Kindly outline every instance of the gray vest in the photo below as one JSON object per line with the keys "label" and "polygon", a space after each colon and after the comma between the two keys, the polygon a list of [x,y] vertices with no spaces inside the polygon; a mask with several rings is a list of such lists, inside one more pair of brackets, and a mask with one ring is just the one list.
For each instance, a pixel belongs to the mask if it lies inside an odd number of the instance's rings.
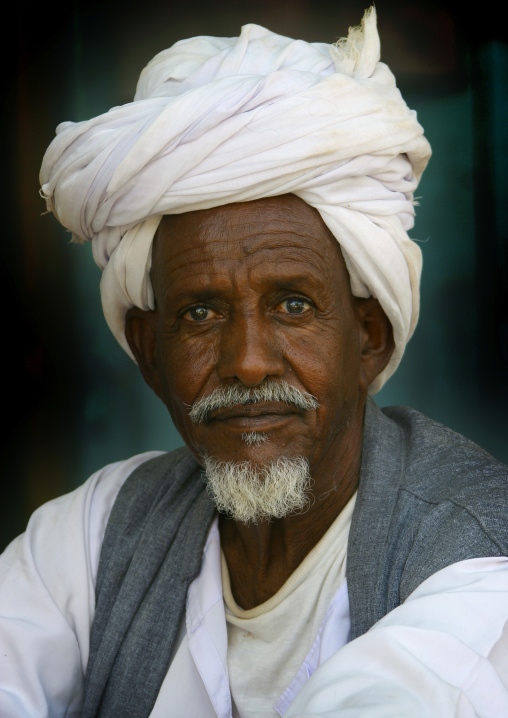
{"label": "gray vest", "polygon": [[[508,555],[508,468],[463,437],[406,407],[393,407],[381,410],[370,399],[366,408],[359,489],[348,542],[347,575],[353,639],[361,635],[388,612],[400,604],[423,581],[437,571],[453,563],[473,557]],[[82,718],[146,718],[150,714],[167,671],[184,609],[187,589],[200,570],[204,543],[215,512],[198,465],[185,448],[141,464],[125,482],[112,509],[101,552],[96,589],[96,611],[92,630]]]}

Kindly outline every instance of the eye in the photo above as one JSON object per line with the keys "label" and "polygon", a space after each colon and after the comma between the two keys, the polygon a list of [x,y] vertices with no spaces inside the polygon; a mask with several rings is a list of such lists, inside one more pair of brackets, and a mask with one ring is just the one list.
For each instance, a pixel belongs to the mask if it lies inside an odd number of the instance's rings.
{"label": "eye", "polygon": [[183,314],[183,318],[188,321],[195,322],[202,322],[214,318],[218,314],[208,307],[200,305],[202,306],[196,306],[189,309]]}
{"label": "eye", "polygon": [[277,308],[278,310],[288,314],[295,315],[302,314],[309,310],[312,306],[310,302],[302,298],[298,297],[290,297],[279,304]]}

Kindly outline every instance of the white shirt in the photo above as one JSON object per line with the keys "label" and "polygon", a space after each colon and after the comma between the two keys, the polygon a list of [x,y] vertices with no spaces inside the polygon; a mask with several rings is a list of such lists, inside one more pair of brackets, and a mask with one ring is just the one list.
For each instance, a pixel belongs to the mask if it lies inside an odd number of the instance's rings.
{"label": "white shirt", "polygon": [[[422,583],[402,605],[386,616],[365,635],[347,645],[340,645],[340,630],[323,633],[338,644],[327,661],[319,659],[286,712],[287,718],[341,714],[341,718],[474,718],[499,718],[508,714],[508,558],[482,558],[462,562],[442,570]],[[159,453],[150,452],[102,469],[75,491],[40,508],[31,518],[26,532],[7,548],[0,561],[0,717],[5,718],[79,717],[94,609],[94,587],[103,536],[111,508],[124,480],[140,464]],[[227,664],[227,633],[221,585],[219,533],[214,523],[206,545],[201,573],[188,590],[185,625],[180,630],[180,643],[153,710],[151,718],[210,718],[232,716]],[[333,614],[338,626],[350,627],[345,583]]]}
{"label": "white shirt", "polygon": [[[244,611],[235,601],[230,586],[229,573],[225,557],[221,554],[222,585],[226,614],[228,641],[228,663],[229,681],[233,704],[233,714],[246,718],[257,718],[261,715],[272,716],[283,715],[299,690],[318,665],[345,644],[350,639],[349,610],[345,580],[347,543],[356,496],[356,492],[329,528],[279,590],[268,601]],[[332,640],[323,641],[323,634]]]}

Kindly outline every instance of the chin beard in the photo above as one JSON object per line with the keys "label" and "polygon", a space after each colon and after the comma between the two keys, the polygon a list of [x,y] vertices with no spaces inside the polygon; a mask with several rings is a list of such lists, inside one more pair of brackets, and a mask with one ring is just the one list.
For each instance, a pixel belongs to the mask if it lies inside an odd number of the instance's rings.
{"label": "chin beard", "polygon": [[302,513],[310,504],[309,492],[313,482],[309,472],[308,461],[302,457],[287,458],[283,457],[264,466],[260,466],[252,462],[223,462],[207,456],[202,459],[206,473],[207,488],[219,511],[226,513],[235,520],[247,524],[274,518],[281,518],[289,514]]}

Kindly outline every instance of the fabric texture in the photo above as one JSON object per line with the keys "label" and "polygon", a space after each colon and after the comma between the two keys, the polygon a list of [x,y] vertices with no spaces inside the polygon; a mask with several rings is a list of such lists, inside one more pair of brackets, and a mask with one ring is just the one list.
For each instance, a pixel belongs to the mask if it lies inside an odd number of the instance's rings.
{"label": "fabric texture", "polygon": [[399,606],[385,616],[366,633],[337,651],[324,663],[301,689],[284,718],[406,718],[499,718],[508,714],[508,559],[487,557],[466,560],[446,567],[427,579]]}
{"label": "fabric texture", "polygon": [[285,697],[286,690],[300,671],[309,668],[305,661],[334,599],[345,581],[347,541],[356,497],[355,493],[330,527],[276,594],[258,606],[245,610],[236,604],[231,589],[227,564],[223,553],[221,558],[223,598],[225,603],[228,640],[227,660],[230,690],[233,702],[242,718],[258,718],[262,715],[269,715],[272,707]]}
{"label": "fabric texture", "polygon": [[[319,638],[319,645],[306,659],[297,686],[277,707],[283,715],[296,696],[297,715],[317,716],[366,714],[371,718],[436,718],[468,718],[476,716],[491,718],[508,715],[508,558],[486,558],[471,559],[446,567],[422,583],[407,599],[346,649],[350,623],[348,592],[339,592]],[[108,518],[118,491],[136,467],[162,452],[149,452],[102,468],[75,491],[43,505],[33,515],[25,533],[13,541],[0,558],[0,715],[4,718],[81,718],[83,688],[95,605],[95,589],[101,547]],[[189,587],[187,603],[171,664],[149,718],[166,718],[169,714],[183,718],[231,718],[231,700],[225,675],[219,686],[218,671],[227,664],[227,634],[222,595],[218,522],[215,518],[208,533],[199,574]],[[315,710],[305,686],[308,682],[312,695],[320,697],[320,708]],[[449,709],[442,710],[442,702],[448,702]]]}
{"label": "fabric texture", "polygon": [[360,636],[387,613],[400,604],[426,579],[448,565],[471,558],[508,556],[508,468],[472,442],[448,428],[430,420],[415,410],[401,406],[378,409],[371,400],[366,407],[360,484],[348,542],[347,578],[351,609],[352,639]]}
{"label": "fabric texture", "polygon": [[134,101],[83,123],[62,122],[44,158],[39,176],[47,206],[78,241],[91,240],[95,261],[104,270],[101,287],[104,312],[109,325],[122,347],[132,356],[124,335],[125,312],[132,306],[153,310],[154,301],[150,278],[152,240],[162,216],[293,192],[317,210],[341,246],[355,296],[376,296],[394,327],[395,349],[389,365],[370,388],[376,392],[396,368],[418,318],[421,257],[419,247],[406,235],[414,222],[414,192],[431,153],[415,114],[405,104],[388,67],[381,62],[375,11],[371,7],[361,24],[335,45],[303,42],[278,35],[256,25],[246,25],[238,38],[199,37],[182,41],[156,56],[141,73]]}
{"label": "fabric texture", "polygon": [[[370,399],[366,407],[360,483],[349,536],[346,575],[348,582],[352,639],[362,635],[436,571],[467,558],[508,555],[508,523],[505,516],[508,503],[508,469],[470,441],[408,408],[394,407],[380,411]],[[183,614],[187,584],[199,569],[203,545],[214,511],[195,462],[185,449],[152,460],[135,471],[126,481],[113,508],[103,544],[97,588],[97,616],[93,626],[83,717],[123,715],[149,716],[164,677],[179,624],[168,632],[169,621]],[[175,550],[177,561],[166,558],[165,541],[170,552]]]}
{"label": "fabric texture", "polygon": [[109,519],[103,544],[96,585],[96,611],[90,639],[90,657],[87,670],[82,718],[89,716],[149,716],[168,667],[169,660],[184,609],[188,587],[200,570],[204,543],[215,509],[206,492],[200,468],[186,449],[179,450],[147,462],[133,472],[128,480],[129,490],[121,490]]}

